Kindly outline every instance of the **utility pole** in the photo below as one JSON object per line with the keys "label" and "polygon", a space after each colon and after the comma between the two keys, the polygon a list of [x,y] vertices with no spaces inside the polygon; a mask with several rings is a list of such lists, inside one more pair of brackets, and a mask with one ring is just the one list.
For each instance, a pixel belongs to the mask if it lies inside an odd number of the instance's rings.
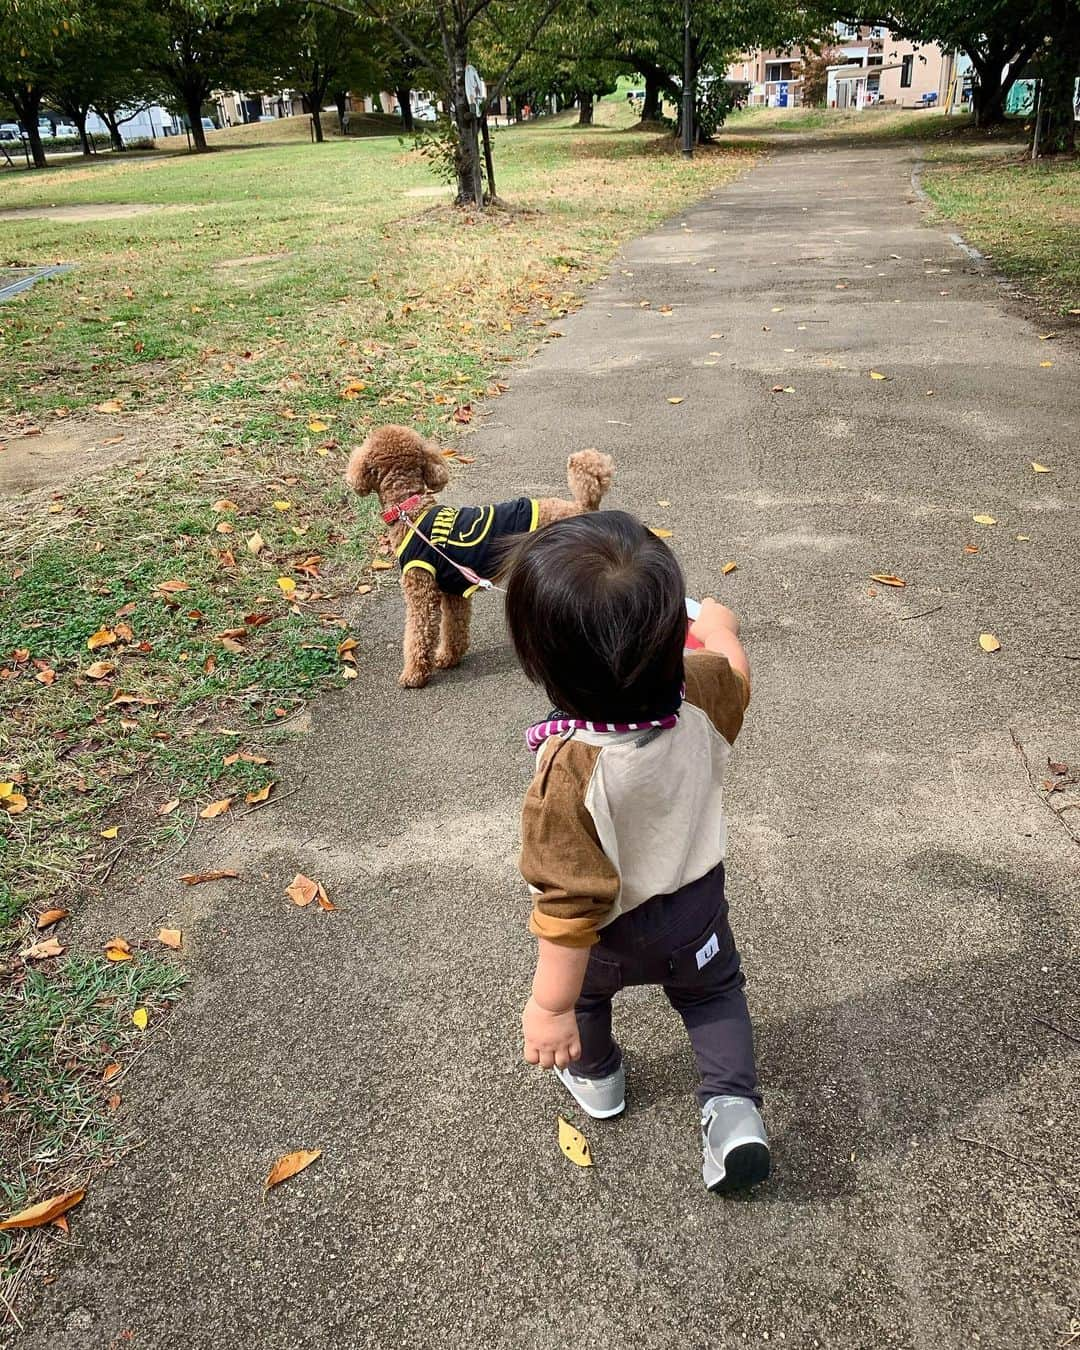
{"label": "utility pole", "polygon": [[694,142],[694,115],[695,107],[691,30],[691,0],[683,0],[684,40],[684,60],[682,110],[682,151],[685,156],[692,157]]}

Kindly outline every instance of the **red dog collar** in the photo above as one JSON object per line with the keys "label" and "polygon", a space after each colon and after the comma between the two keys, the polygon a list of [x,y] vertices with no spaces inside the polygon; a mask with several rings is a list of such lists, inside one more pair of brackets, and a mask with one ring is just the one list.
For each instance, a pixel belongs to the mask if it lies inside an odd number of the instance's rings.
{"label": "red dog collar", "polygon": [[420,495],[416,494],[411,496],[396,506],[391,507],[382,512],[382,519],[387,523],[393,523],[402,518],[406,517],[420,505],[422,500]]}

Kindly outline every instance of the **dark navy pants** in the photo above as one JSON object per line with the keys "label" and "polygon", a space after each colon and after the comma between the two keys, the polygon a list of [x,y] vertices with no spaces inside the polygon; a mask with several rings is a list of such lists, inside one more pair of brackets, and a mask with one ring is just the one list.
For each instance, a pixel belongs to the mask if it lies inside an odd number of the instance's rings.
{"label": "dark navy pants", "polygon": [[724,889],[723,865],[672,894],[653,898],[600,930],[600,941],[591,950],[582,990],[575,1009],[582,1048],[581,1059],[569,1067],[579,1077],[602,1078],[614,1072],[621,1062],[621,1051],[611,1034],[612,998],[623,986],[660,985],[685,1024],[697,1060],[701,1079],[697,1094],[702,1106],[714,1095],[747,1096],[760,1105],[754,1058],[752,1029],[743,989],[745,981],[730,925]]}

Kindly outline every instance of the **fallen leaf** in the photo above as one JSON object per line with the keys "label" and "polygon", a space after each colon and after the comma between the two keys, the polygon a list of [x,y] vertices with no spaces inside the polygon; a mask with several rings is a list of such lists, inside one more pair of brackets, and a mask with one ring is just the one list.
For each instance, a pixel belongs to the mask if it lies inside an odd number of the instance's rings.
{"label": "fallen leaf", "polygon": [[300,907],[305,907],[311,904],[316,898],[319,892],[319,883],[301,874],[296,874],[292,882],[285,890],[286,894],[294,904]]}
{"label": "fallen leaf", "polygon": [[890,378],[882,373],[871,369],[869,373],[871,380],[884,381]]}
{"label": "fallen leaf", "polygon": [[87,641],[87,645],[90,650],[95,650],[104,646],[113,645],[117,640],[117,636],[115,632],[107,628],[102,628],[90,636]]}
{"label": "fallen leaf", "polygon": [[310,433],[321,433],[329,430],[329,425],[324,421],[317,419],[313,419],[308,422],[307,427]]}
{"label": "fallen leaf", "polygon": [[977,514],[972,517],[974,522],[989,526],[996,525],[997,522],[995,518],[986,514]]}
{"label": "fallen leaf", "polygon": [[282,576],[277,578],[277,585],[286,597],[290,596],[295,592],[296,584],[292,578]]}
{"label": "fallen leaf", "polygon": [[238,510],[237,504],[229,499],[220,499],[212,504],[212,510],[216,512],[230,512]]}
{"label": "fallen leaf", "polygon": [[116,668],[115,663],[108,661],[97,661],[88,666],[83,673],[88,678],[92,680],[99,680],[105,678],[114,672]]}
{"label": "fallen leaf", "polygon": [[662,499],[658,499],[657,504],[662,507],[670,507],[671,503],[670,500]]}
{"label": "fallen leaf", "polygon": [[267,1191],[303,1170],[321,1156],[321,1149],[314,1150],[297,1150],[278,1158],[271,1168],[266,1180],[265,1189]]}
{"label": "fallen leaf", "polygon": [[135,1009],[131,1015],[132,1022],[138,1029],[143,1030],[147,1027],[149,1014],[146,1006],[140,1006]]}
{"label": "fallen leaf", "polygon": [[1029,536],[1019,534],[1015,536],[1016,541],[1021,542],[1030,542],[1030,536]]}
{"label": "fallen leaf", "polygon": [[906,587],[906,581],[893,574],[872,574],[870,579],[880,584],[891,587]]}
{"label": "fallen leaf", "polygon": [[60,956],[65,949],[56,938],[49,938],[32,945],[19,954],[23,960],[42,960]]}
{"label": "fallen leaf", "polygon": [[245,801],[250,804],[259,803],[268,799],[275,785],[272,781],[260,788],[249,792],[245,794]]}
{"label": "fallen leaf", "polygon": [[559,1116],[558,1140],[560,1149],[569,1160],[577,1166],[585,1168],[593,1165],[588,1142],[580,1132],[561,1116]]}
{"label": "fallen leaf", "polygon": [[378,571],[387,570],[392,570],[394,564],[384,559],[374,559],[370,565],[370,569]]}
{"label": "fallen leaf", "polygon": [[1038,340],[1043,341],[1051,340],[1057,337],[1057,332],[1050,332],[1048,333],[1038,335]]}
{"label": "fallen leaf", "polygon": [[11,815],[19,814],[26,810],[28,804],[27,799],[23,794],[13,791],[9,791],[0,798],[0,806]]}
{"label": "fallen leaf", "polygon": [[979,551],[978,547],[971,544],[965,544],[964,549],[965,553],[972,554],[977,554]]}
{"label": "fallen leaf", "polygon": [[320,908],[328,912],[333,912],[337,910],[337,906],[330,900],[322,884],[319,883],[316,897]]}
{"label": "fallen leaf", "polygon": [[207,819],[211,819],[220,816],[230,809],[233,798],[226,798],[220,799],[207,805],[199,813],[200,818]]}
{"label": "fallen leaf", "polygon": [[68,910],[60,908],[54,908],[46,911],[36,918],[35,927],[40,930],[50,927],[70,915]]}
{"label": "fallen leaf", "polygon": [[1052,472],[1050,468],[1034,461],[1030,463],[1033,471],[1037,473],[1045,473]]}
{"label": "fallen leaf", "polygon": [[122,1102],[122,1096],[118,1093],[113,1093],[107,1100],[108,1108],[112,1111],[116,1111],[120,1106]]}
{"label": "fallen leaf", "polygon": [[164,816],[172,813],[180,804],[180,799],[172,799],[160,805],[157,809],[157,814]]}
{"label": "fallen leaf", "polygon": [[371,593],[374,588],[368,584],[363,584],[357,588],[357,594],[364,595]]}
{"label": "fallen leaf", "polygon": [[274,500],[273,504],[274,508],[280,512],[289,511],[292,507],[291,501],[283,499]]}
{"label": "fallen leaf", "polygon": [[991,633],[982,633],[979,637],[979,644],[983,651],[989,653],[999,650],[1001,646],[1000,641]]}
{"label": "fallen leaf", "polygon": [[680,396],[676,396],[672,397],[668,397],[667,402],[674,405],[680,404],[684,401],[684,397]]}
{"label": "fallen leaf", "polygon": [[210,871],[181,875],[179,879],[186,885],[191,886],[222,879],[237,878],[240,873],[231,869],[220,869]]}
{"label": "fallen leaf", "polygon": [[732,573],[736,570],[738,565],[735,561],[730,561],[722,566],[722,575],[728,575]]}
{"label": "fallen leaf", "polygon": [[31,1206],[0,1222],[0,1231],[34,1228],[51,1222],[80,1203],[85,1194],[85,1190],[81,1189],[76,1191],[66,1192]]}
{"label": "fallen leaf", "polygon": [[116,963],[120,963],[134,959],[129,943],[123,937],[113,937],[105,946],[104,952],[107,960]]}
{"label": "fallen leaf", "polygon": [[183,580],[179,579],[169,579],[155,584],[154,591],[163,594],[174,594],[184,592],[191,589],[190,584]]}
{"label": "fallen leaf", "polygon": [[651,532],[657,537],[661,539],[671,538],[674,532],[669,529],[658,527],[649,527]]}
{"label": "fallen leaf", "polygon": [[105,1066],[102,1072],[102,1082],[107,1083],[114,1077],[121,1072],[122,1066],[116,1062],[111,1062]]}
{"label": "fallen leaf", "polygon": [[158,941],[167,947],[174,950],[180,950],[182,945],[182,930],[170,928],[160,928],[158,935]]}
{"label": "fallen leaf", "polygon": [[123,405],[121,400],[113,398],[105,401],[98,405],[95,405],[95,411],[106,414],[113,413],[118,413],[123,411]]}

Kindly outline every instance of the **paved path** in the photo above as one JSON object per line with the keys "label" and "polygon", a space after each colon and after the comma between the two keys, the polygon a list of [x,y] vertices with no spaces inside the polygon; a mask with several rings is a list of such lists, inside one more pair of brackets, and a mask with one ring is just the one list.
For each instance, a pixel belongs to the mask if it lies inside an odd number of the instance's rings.
{"label": "paved path", "polygon": [[[671,529],[694,592],[717,589],[744,613],[756,695],[730,787],[732,914],[747,964],[776,1161],[776,1177],[756,1200],[722,1203],[701,1191],[689,1049],[665,1003],[647,991],[626,997],[619,1020],[629,1057],[630,1110],[620,1122],[588,1125],[599,1166],[575,1171],[556,1150],[557,1085],[518,1063],[517,1020],[533,956],[514,862],[517,804],[530,773],[520,730],[539,708],[502,644],[498,603],[482,603],[468,665],[420,694],[397,690],[399,603],[391,584],[365,606],[360,680],[319,704],[289,772],[305,788],[288,806],[206,831],[181,866],[241,862],[245,878],[229,888],[131,885],[111,897],[101,931],[166,915],[189,930],[192,991],[125,1091],[148,1142],[95,1187],[73,1226],[80,1247],[45,1292],[26,1341],[36,1347],[340,1347],[709,1350],[730,1347],[1046,1347],[1080,1310],[1075,1291],[1075,1046],[1037,1018],[1077,1031],[1069,987],[1080,850],[1033,792],[1009,732],[1014,728],[1037,774],[1047,755],[1078,764],[1076,558],[1078,359],[1007,309],[998,283],[975,273],[942,231],[923,227],[906,149],[779,153],[737,184],[631,246],[584,309],[513,383],[471,445],[479,461],[454,484],[458,499],[558,488],[567,451],[594,444],[618,456],[617,503]],[[262,1203],[259,1186],[271,1159],[301,1145],[325,1151],[316,1166]],[[342,908],[334,916],[288,908],[280,893],[296,869],[323,879]],[[881,570],[908,578],[906,591],[868,587]],[[979,632],[996,632],[1003,650],[983,655]]]}

